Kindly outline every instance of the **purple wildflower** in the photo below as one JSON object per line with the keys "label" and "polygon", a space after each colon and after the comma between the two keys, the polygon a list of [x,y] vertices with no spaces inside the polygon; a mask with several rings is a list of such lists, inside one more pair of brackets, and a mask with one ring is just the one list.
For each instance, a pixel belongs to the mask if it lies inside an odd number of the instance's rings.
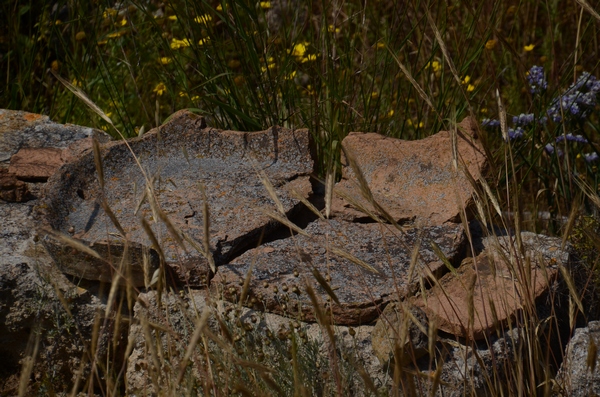
{"label": "purple wildflower", "polygon": [[[568,141],[580,143],[588,143],[588,140],[581,135],[573,135],[572,133],[568,133],[567,135],[566,133],[566,140]],[[556,138],[557,143],[561,142],[565,140],[565,135],[561,135]]]}
{"label": "purple wildflower", "polygon": [[535,117],[533,113],[527,114],[523,114],[523,113],[518,116],[514,116],[512,119],[513,124],[517,126],[521,126],[524,127],[534,123]]}
{"label": "purple wildflower", "polygon": [[500,125],[500,121],[498,120],[493,119],[489,119],[485,118],[487,119],[483,119],[481,123],[483,127],[490,128],[490,129],[499,127]]}
{"label": "purple wildflower", "polygon": [[515,127],[517,128],[509,128],[508,131],[508,135],[510,140],[517,139],[523,137],[524,133],[524,130],[520,127]]}
{"label": "purple wildflower", "polygon": [[553,100],[546,113],[556,122],[562,121],[562,114],[572,119],[585,119],[596,105],[600,91],[600,81],[594,76],[585,71],[563,94]]}
{"label": "purple wildflower", "polygon": [[596,161],[600,158],[596,152],[591,152],[593,153],[588,153],[583,155],[585,159],[586,162],[592,162]]}
{"label": "purple wildflower", "polygon": [[530,87],[530,92],[533,94],[540,94],[546,90],[548,85],[544,75],[544,68],[540,66],[534,66],[527,72],[527,80]]}
{"label": "purple wildflower", "polygon": [[[550,143],[546,145],[544,149],[547,153],[551,155],[552,154],[556,151],[554,145],[550,144]],[[562,156],[563,154],[563,153],[558,147],[557,150],[558,156]]]}

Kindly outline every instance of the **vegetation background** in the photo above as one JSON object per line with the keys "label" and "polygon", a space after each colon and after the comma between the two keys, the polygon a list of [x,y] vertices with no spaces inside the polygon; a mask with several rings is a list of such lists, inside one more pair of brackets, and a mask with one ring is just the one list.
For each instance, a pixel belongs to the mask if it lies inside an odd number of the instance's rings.
{"label": "vegetation background", "polygon": [[590,269],[595,269],[598,261],[598,156],[600,152],[599,83],[597,79],[600,63],[600,4],[597,0],[447,1],[418,0],[322,1],[294,0],[253,1],[241,0],[203,1],[39,1],[0,0],[0,107],[47,114],[53,121],[97,127],[119,137],[113,127],[92,111],[53,76],[57,74],[85,92],[113,121],[116,128],[128,137],[137,136],[165,122],[174,111],[187,107],[207,117],[209,126],[247,131],[264,129],[274,124],[292,128],[309,128],[317,142],[321,177],[332,159],[339,159],[339,143],[350,131],[372,131],[404,139],[418,139],[451,127],[464,117],[471,116],[482,122],[482,139],[492,162],[487,182],[502,211],[482,211],[479,216],[501,224],[506,214],[527,213],[529,217],[520,217],[521,228],[560,236],[575,242]]}

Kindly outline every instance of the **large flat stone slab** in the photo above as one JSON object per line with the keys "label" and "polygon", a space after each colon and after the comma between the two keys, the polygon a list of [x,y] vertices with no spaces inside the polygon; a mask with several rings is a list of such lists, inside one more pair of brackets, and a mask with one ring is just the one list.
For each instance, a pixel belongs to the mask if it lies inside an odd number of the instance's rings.
{"label": "large flat stone slab", "polygon": [[[73,237],[87,245],[101,244],[121,247],[127,240],[150,248],[152,243],[139,218],[145,219],[164,253],[164,259],[174,270],[179,279],[191,286],[205,286],[209,276],[208,261],[203,253],[205,196],[208,205],[210,254],[218,266],[258,242],[263,231],[268,235],[280,226],[263,212],[281,210],[290,216],[301,207],[300,201],[292,196],[292,189],[307,199],[312,191],[309,176],[313,171],[311,134],[306,130],[290,130],[274,127],[266,131],[248,133],[207,128],[202,118],[182,110],[169,123],[148,133],[141,138],[127,141],[141,165],[141,170],[124,141],[105,144],[101,150],[105,187],[101,190],[92,151],[86,152],[75,160],[67,163],[48,181],[45,216],[50,227],[64,233],[70,232]],[[93,272],[86,271],[83,258],[78,269],[59,263],[67,273],[82,277]],[[161,210],[176,230],[175,235],[186,234],[184,252],[173,233],[166,226]],[[123,237],[111,220],[102,203],[103,199],[126,233]],[[258,174],[269,180],[280,203],[276,204]],[[63,249],[64,245],[47,239],[51,251]],[[154,197],[159,206],[151,206]]]}
{"label": "large flat stone slab", "polygon": [[[459,260],[465,240],[463,225],[455,224],[407,230],[404,234],[388,225],[352,223],[335,220],[317,220],[304,229],[308,236],[298,235],[292,238],[270,242],[245,253],[227,265],[220,267],[210,286],[228,300],[234,301],[240,298],[243,282],[251,265],[253,265],[246,305],[255,305],[263,310],[315,321],[315,310],[306,291],[307,284],[313,288],[324,311],[333,314],[335,325],[364,324],[373,321],[391,300],[401,300],[411,295],[417,290],[420,280],[426,276],[425,267],[429,267],[433,272],[444,266],[432,249],[431,243],[435,242],[450,262]],[[325,289],[316,280],[313,269],[317,269],[339,300],[339,305],[330,299]],[[412,251],[420,240],[419,257],[412,275],[409,274]],[[349,259],[348,253],[378,272],[373,272]]]}
{"label": "large flat stone slab", "polygon": [[[473,119],[467,118],[458,125],[456,146],[460,165],[456,170],[453,164],[452,134],[447,131],[442,131],[432,136],[416,141],[408,141],[387,137],[373,133],[352,133],[343,140],[342,144],[346,152],[353,158],[360,169],[372,193],[374,200],[382,207],[398,222],[416,221],[429,226],[437,225],[450,221],[459,221],[460,209],[469,206],[474,189],[465,175],[464,170],[468,171],[476,181],[479,178],[486,163],[485,153],[476,137],[477,125]],[[332,208],[334,215],[350,220],[359,220],[369,218],[368,212],[378,215],[382,214],[363,196],[357,177],[350,164],[348,157],[343,156],[342,180],[336,185]]]}
{"label": "large flat stone slab", "polygon": [[0,163],[8,162],[14,154],[23,148],[54,148],[65,149],[70,145],[78,141],[93,137],[102,142],[107,142],[110,138],[106,133],[92,128],[68,124],[64,125],[53,122],[47,116],[20,111],[0,109]]}
{"label": "large flat stone slab", "polygon": [[486,237],[483,241],[485,248],[481,254],[475,258],[467,258],[455,272],[448,273],[440,279],[438,284],[428,291],[424,296],[414,300],[414,304],[425,312],[430,321],[434,320],[439,330],[464,338],[479,340],[496,333],[511,328],[510,320],[514,320],[516,313],[528,306],[534,309],[536,301],[559,276],[559,264],[567,265],[569,258],[568,252],[561,249],[561,240],[523,231],[522,235],[524,254],[517,254],[515,236]]}

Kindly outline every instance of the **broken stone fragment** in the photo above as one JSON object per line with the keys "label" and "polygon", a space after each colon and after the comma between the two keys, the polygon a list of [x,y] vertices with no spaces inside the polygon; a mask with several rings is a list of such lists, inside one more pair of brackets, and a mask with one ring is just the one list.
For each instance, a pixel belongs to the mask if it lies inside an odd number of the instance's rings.
{"label": "broken stone fragment", "polygon": [[486,155],[477,137],[477,124],[472,118],[466,118],[458,126],[456,145],[458,157],[458,168],[455,167],[453,153],[452,132],[442,131],[432,136],[417,141],[408,141],[387,137],[373,133],[352,133],[343,140],[342,145],[344,149],[342,179],[335,187],[332,209],[334,215],[352,221],[369,219],[371,214],[382,217],[382,211],[367,200],[361,190],[364,190],[351,166],[353,160],[362,173],[376,203],[380,206],[397,222],[415,221],[430,226],[459,221],[461,211],[470,205],[474,188],[464,173],[469,172],[475,182],[479,179],[486,165]]}
{"label": "broken stone fragment", "polygon": [[[312,192],[309,176],[313,171],[313,151],[311,135],[307,130],[291,130],[275,127],[265,131],[255,132],[222,131],[205,126],[204,119],[186,111],[181,111],[174,115],[168,123],[140,137],[127,142],[135,155],[135,159],[125,142],[110,142],[101,148],[104,189],[100,187],[93,154],[90,150],[69,161],[47,182],[44,216],[50,228],[65,233],[72,229],[73,236],[87,244],[109,240],[114,236],[122,234],[115,225],[106,209],[110,209],[125,233],[124,239],[155,249],[172,269],[181,283],[194,287],[206,287],[210,274],[208,256],[218,265],[226,262],[244,250],[257,244],[263,231],[267,237],[281,227],[266,213],[281,211],[291,217],[303,207],[296,195],[308,199]],[[206,254],[204,230],[207,226],[210,253]],[[145,219],[153,236],[142,225],[141,218]],[[205,204],[209,222],[205,224]],[[82,274],[98,274],[83,270]]]}
{"label": "broken stone fragment", "polygon": [[401,366],[409,365],[428,353],[428,337],[429,327],[427,317],[421,309],[408,302],[391,302],[384,310],[377,322],[371,335],[373,349],[383,368],[392,368],[396,363]]}
{"label": "broken stone fragment", "polygon": [[557,395],[567,395],[573,397],[580,397],[591,396],[600,394],[600,360],[598,354],[598,348],[600,345],[600,322],[596,321],[590,321],[586,327],[576,329],[566,348],[566,353],[564,359],[556,377],[555,391]]}
{"label": "broken stone fragment", "polygon": [[518,311],[528,308],[535,309],[535,300],[545,293],[557,278],[559,274],[559,265],[567,265],[569,256],[567,252],[561,249],[561,240],[528,232],[522,232],[521,236],[525,253],[517,255],[515,236],[488,237],[483,240],[485,248],[482,253],[475,258],[466,258],[458,269],[445,275],[424,295],[415,300],[415,304],[425,312],[430,320],[434,320],[439,330],[464,338],[479,340],[496,333],[500,334],[514,325],[513,321]]}
{"label": "broken stone fragment", "polygon": [[[444,265],[434,252],[432,242],[436,243],[449,261],[456,263],[463,251],[465,237],[462,225],[452,224],[399,231],[390,226],[375,223],[365,224],[335,220],[318,220],[308,225],[305,231],[307,235],[300,234],[288,239],[273,241],[245,253],[228,264],[220,267],[210,287],[229,301],[237,301],[240,297],[245,278],[251,268],[249,287],[244,304],[268,311],[311,321],[316,319],[315,309],[307,292],[307,285],[315,291],[321,311],[333,314],[334,323],[340,325],[366,324],[376,319],[387,304],[393,300],[401,300],[411,295],[417,290],[420,280],[427,277]],[[417,262],[410,262],[414,249],[418,249]],[[325,289],[329,287],[338,300],[338,304]]]}
{"label": "broken stone fragment", "polygon": [[58,124],[53,122],[46,116],[20,111],[0,109],[0,163],[9,161],[13,155],[23,148],[55,148],[64,149],[76,142],[84,139],[93,137],[102,142],[107,142],[112,138],[102,131],[91,128],[68,124]]}
{"label": "broken stone fragment", "polygon": [[36,182],[44,182],[64,163],[63,154],[63,149],[55,148],[22,148],[16,154],[11,157],[10,162],[9,171],[15,174],[21,180]]}
{"label": "broken stone fragment", "polygon": [[0,199],[9,202],[23,202],[28,200],[31,196],[26,183],[18,180],[15,174],[4,168],[0,168]]}

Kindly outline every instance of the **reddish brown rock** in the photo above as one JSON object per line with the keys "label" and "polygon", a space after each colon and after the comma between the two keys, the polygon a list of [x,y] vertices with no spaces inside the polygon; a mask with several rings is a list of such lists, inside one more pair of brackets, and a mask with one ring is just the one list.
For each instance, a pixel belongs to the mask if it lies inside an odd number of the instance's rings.
{"label": "reddish brown rock", "polygon": [[[205,286],[209,276],[208,262],[203,252],[205,190],[210,223],[209,238],[210,254],[218,266],[242,251],[256,245],[263,232],[267,236],[279,229],[280,225],[263,212],[281,210],[291,217],[303,206],[293,195],[292,190],[307,199],[313,191],[308,177],[313,171],[312,142],[308,130],[291,130],[274,127],[266,131],[252,132],[223,131],[205,126],[204,119],[187,112],[179,112],[165,125],[128,142],[143,168],[142,172],[125,142],[112,142],[102,147],[104,192],[100,186],[92,151],[87,151],[65,165],[48,181],[45,217],[51,228],[67,233],[87,244],[123,245],[125,239],[149,247],[153,245],[139,218],[145,218],[164,254],[164,259],[175,271],[181,281],[192,286]],[[103,197],[126,234],[121,236],[102,204]],[[275,203],[260,177],[259,172],[269,180],[280,204]],[[149,189],[159,204],[152,208]],[[183,234],[185,251],[176,239]],[[80,273],[98,274],[97,270],[91,269]],[[174,228],[169,231],[165,217]],[[44,240],[51,244],[55,240]],[[72,271],[65,265],[65,271]]]}
{"label": "reddish brown rock", "polygon": [[63,149],[55,148],[22,148],[16,154],[11,157],[9,171],[15,174],[19,179],[29,181],[46,181],[64,162]]}
{"label": "reddish brown rock", "polygon": [[30,195],[27,184],[17,179],[16,175],[8,171],[8,169],[0,168],[0,199],[10,202],[21,202],[29,200]]}
{"label": "reddish brown rock", "polygon": [[[270,242],[245,253],[227,265],[221,266],[211,284],[211,289],[228,300],[235,301],[241,298],[242,285],[251,265],[252,271],[247,298],[243,303],[264,310],[311,321],[315,321],[315,310],[307,293],[307,285],[313,288],[324,312],[333,315],[335,324],[342,325],[364,324],[373,321],[390,301],[405,299],[417,290],[420,279],[427,277],[426,266],[434,271],[443,265],[430,246],[434,241],[450,261],[459,261],[465,239],[463,225],[453,224],[402,231],[376,223],[364,224],[334,220],[319,220],[309,224],[305,231],[309,236],[299,235],[292,238]],[[313,269],[317,270],[337,297],[339,304],[330,299],[326,290],[313,274]],[[419,258],[411,274],[411,253],[419,240]],[[349,255],[360,260],[362,265],[350,259]],[[373,268],[377,273],[367,269],[365,265]]]}
{"label": "reddish brown rock", "polygon": [[556,279],[559,274],[558,263],[567,264],[569,255],[560,248],[562,240],[524,232],[522,236],[525,249],[525,256],[515,256],[514,237],[497,237],[498,241],[491,237],[484,239],[485,249],[478,257],[465,259],[460,267],[454,272],[446,274],[425,296],[414,300],[415,305],[423,309],[430,320],[434,321],[439,330],[464,338],[479,340],[497,332],[501,333],[513,327],[509,322],[514,319],[517,312],[525,307],[535,308],[536,299],[542,295]]}
{"label": "reddish brown rock", "polygon": [[[415,141],[407,141],[387,137],[373,133],[351,133],[342,142],[345,152],[353,158],[360,169],[372,193],[374,200],[398,222],[417,221],[425,225],[438,225],[450,221],[458,221],[460,210],[470,205],[473,188],[463,173],[463,169],[468,171],[476,181],[479,178],[486,163],[486,157],[476,136],[477,126],[473,119],[467,117],[458,126],[457,148],[460,166],[457,172],[453,164],[451,132],[443,131],[427,138]],[[332,208],[334,215],[351,220],[370,218],[368,213],[381,214],[362,194],[355,174],[346,155],[343,159],[342,179],[336,186]]]}

